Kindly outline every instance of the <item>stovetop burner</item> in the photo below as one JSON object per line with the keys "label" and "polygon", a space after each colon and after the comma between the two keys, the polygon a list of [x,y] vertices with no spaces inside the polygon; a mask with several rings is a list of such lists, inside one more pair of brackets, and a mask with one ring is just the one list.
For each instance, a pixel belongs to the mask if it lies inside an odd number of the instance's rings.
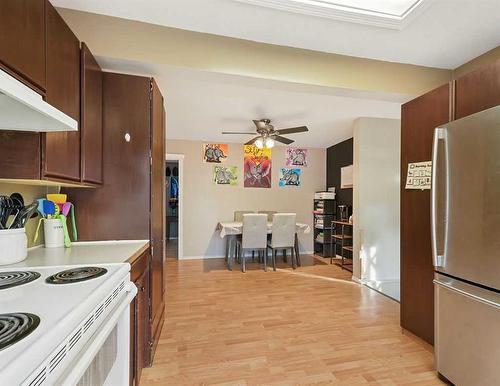
{"label": "stovetop burner", "polygon": [[37,279],[41,276],[38,272],[30,271],[9,271],[7,272],[0,272],[0,290],[9,288],[28,283]]}
{"label": "stovetop burner", "polygon": [[40,322],[40,318],[34,314],[26,313],[8,313],[6,314],[0,314],[0,350],[2,350],[26,337],[27,336],[36,329]]}
{"label": "stovetop burner", "polygon": [[105,268],[97,267],[78,267],[59,272],[53,275],[49,276],[46,280],[47,283],[52,284],[63,284],[79,282],[93,279],[101,276],[107,273],[107,271]]}

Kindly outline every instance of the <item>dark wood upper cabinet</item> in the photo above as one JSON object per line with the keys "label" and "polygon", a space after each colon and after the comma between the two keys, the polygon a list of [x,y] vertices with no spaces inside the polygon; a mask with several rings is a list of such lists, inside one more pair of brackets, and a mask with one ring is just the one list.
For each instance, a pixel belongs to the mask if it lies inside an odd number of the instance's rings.
{"label": "dark wood upper cabinet", "polygon": [[477,112],[496,106],[500,104],[500,59],[494,63],[487,65],[456,79],[455,84],[455,120]]}
{"label": "dark wood upper cabinet", "polygon": [[[76,120],[80,120],[80,45],[79,41],[52,5],[47,1],[46,6],[47,81],[46,101]],[[80,132],[46,133],[42,134],[42,171],[43,177],[74,181],[80,181]]]}
{"label": "dark wood upper cabinet", "polygon": [[400,261],[401,281],[401,326],[428,342],[432,344],[434,340],[434,306],[433,283],[434,271],[431,250],[430,214],[430,190],[405,190],[408,162],[431,161],[433,134],[436,127],[450,121],[450,102],[451,84],[446,84],[440,87],[404,104],[401,111],[401,189]]}
{"label": "dark wood upper cabinet", "polygon": [[0,0],[0,67],[8,71],[9,73],[43,94],[46,88],[46,56],[45,33],[45,0]]}
{"label": "dark wood upper cabinet", "polygon": [[103,154],[102,108],[102,88],[103,74],[101,69],[91,52],[84,42],[82,43],[81,52],[81,115],[80,126],[82,182],[94,184],[102,184],[103,180],[102,164]]}

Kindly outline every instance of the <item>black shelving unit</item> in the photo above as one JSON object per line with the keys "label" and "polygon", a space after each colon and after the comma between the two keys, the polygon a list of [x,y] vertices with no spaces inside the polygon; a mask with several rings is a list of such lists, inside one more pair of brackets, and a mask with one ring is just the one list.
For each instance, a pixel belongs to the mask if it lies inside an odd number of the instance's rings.
{"label": "black shelving unit", "polygon": [[[336,255],[342,256],[340,262],[335,263],[343,269],[345,269],[351,272],[353,271],[353,224],[346,221],[334,221],[334,225],[337,230],[333,236],[335,244]],[[333,261],[331,259],[331,264]]]}
{"label": "black shelving unit", "polygon": [[313,222],[314,226],[314,253],[323,257],[330,257],[335,256],[335,241],[333,240],[333,236],[335,229],[333,222],[336,218],[336,200],[332,199],[314,199],[314,208],[313,212],[314,220]]}

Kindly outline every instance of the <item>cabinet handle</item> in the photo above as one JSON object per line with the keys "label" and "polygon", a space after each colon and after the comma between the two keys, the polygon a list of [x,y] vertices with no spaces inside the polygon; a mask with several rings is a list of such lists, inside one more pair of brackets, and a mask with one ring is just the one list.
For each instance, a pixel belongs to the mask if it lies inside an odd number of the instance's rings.
{"label": "cabinet handle", "polygon": [[138,291],[143,292],[145,291],[145,287],[141,285],[136,284],[136,286],[138,290]]}

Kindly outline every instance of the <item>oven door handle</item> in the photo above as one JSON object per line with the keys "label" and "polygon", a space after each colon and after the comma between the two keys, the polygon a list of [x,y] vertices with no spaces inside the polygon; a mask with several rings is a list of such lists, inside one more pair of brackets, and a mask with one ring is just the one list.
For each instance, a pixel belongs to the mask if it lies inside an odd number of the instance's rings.
{"label": "oven door handle", "polygon": [[[92,345],[77,360],[78,365],[73,367],[69,372],[64,374],[61,384],[68,385],[76,385],[79,381],[92,361],[95,356],[99,351],[109,335],[118,322],[123,313],[133,300],[137,293],[137,287],[134,285],[129,285],[129,289],[127,294],[123,301],[119,304],[117,306],[106,322],[96,333],[95,338],[92,339]],[[61,379],[57,382],[61,383]]]}

